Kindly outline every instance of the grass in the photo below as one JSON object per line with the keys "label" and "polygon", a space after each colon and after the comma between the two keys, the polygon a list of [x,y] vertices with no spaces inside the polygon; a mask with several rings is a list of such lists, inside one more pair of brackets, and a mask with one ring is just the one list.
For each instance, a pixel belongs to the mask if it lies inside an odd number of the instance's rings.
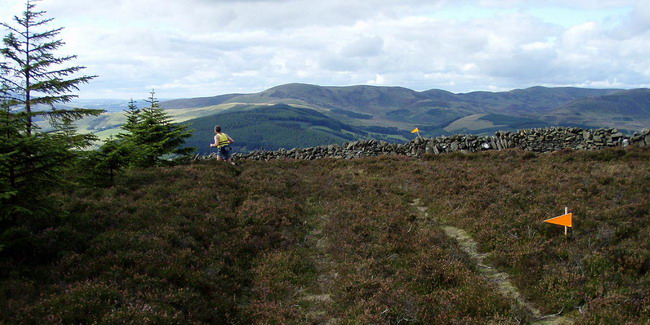
{"label": "grass", "polygon": [[[650,318],[650,217],[650,150],[635,149],[592,152],[563,151],[549,155],[511,151],[441,155],[418,159],[394,156],[349,160],[241,162],[236,167],[211,161],[184,166],[132,171],[120,177],[114,187],[103,189],[82,189],[61,197],[69,214],[64,225],[35,236],[54,256],[47,265],[22,264],[9,270],[2,264],[0,323],[170,323],[301,324],[334,320],[340,323],[503,324],[533,321],[530,315],[513,300],[500,295],[493,284],[483,278],[474,261],[440,227],[446,224],[463,229],[474,238],[489,264],[507,273],[522,295],[545,314],[564,312],[581,324],[606,323],[642,323]],[[565,238],[562,228],[541,221],[562,213],[566,205],[576,215],[575,226]],[[429,219],[423,219],[411,204],[415,198],[428,208]]]}

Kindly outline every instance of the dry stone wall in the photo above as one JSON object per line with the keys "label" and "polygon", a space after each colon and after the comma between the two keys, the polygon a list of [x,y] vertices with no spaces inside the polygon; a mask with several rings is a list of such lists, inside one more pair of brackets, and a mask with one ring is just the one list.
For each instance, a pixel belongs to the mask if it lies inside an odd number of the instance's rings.
{"label": "dry stone wall", "polygon": [[[596,150],[613,147],[642,146],[650,146],[650,130],[644,130],[628,137],[616,129],[584,129],[571,127],[567,128],[552,128],[520,130],[515,132],[501,131],[496,132],[494,136],[458,135],[429,138],[419,138],[404,144],[399,144],[373,140],[363,140],[336,145],[321,146],[309,148],[295,148],[290,150],[282,149],[275,151],[260,150],[245,154],[234,154],[235,159],[269,160],[276,159],[291,159],[310,160],[326,158],[341,159],[348,159],[386,155],[402,155],[414,157],[420,157],[426,154],[438,154],[456,152],[477,152],[491,150],[501,150],[515,148],[535,152],[548,152],[566,149],[583,150]],[[204,158],[213,158],[213,155]]]}

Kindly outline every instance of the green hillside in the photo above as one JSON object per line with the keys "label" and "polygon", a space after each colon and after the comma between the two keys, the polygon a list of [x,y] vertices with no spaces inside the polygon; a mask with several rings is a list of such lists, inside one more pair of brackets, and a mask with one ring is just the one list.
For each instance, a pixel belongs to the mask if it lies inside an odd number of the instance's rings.
{"label": "green hillside", "polygon": [[272,102],[277,101],[286,102],[287,99],[292,99],[300,103],[308,105],[315,108],[328,109],[344,109],[356,111],[361,111],[368,114],[379,113],[402,106],[406,106],[419,99],[426,99],[417,92],[406,88],[394,87],[357,86],[343,87],[327,87],[304,84],[289,84],[275,87],[257,94],[248,95],[232,99],[232,101],[245,102],[249,101],[258,102]]}
{"label": "green hillside", "polygon": [[508,115],[490,114],[477,114],[464,117],[456,120],[444,127],[444,131],[455,134],[475,134],[479,133],[488,134],[492,134],[497,131],[502,130],[520,129],[543,128],[553,126],[548,123],[542,121]]}
{"label": "green hillside", "polygon": [[601,125],[613,127],[623,124],[629,129],[636,130],[650,127],[650,89],[634,89],[636,90],[622,91],[604,96],[576,100],[564,105],[553,111],[553,117],[560,116],[566,121],[595,125]]}
{"label": "green hillside", "polygon": [[[211,160],[184,166],[131,170],[118,176],[112,188],[80,188],[56,195],[65,216],[56,226],[45,228],[0,250],[0,323],[9,324],[523,324],[559,321],[555,314],[576,324],[644,324],[650,317],[650,151],[638,149],[542,154],[514,151],[440,155],[423,159],[389,156],[356,160],[278,161],[240,161],[237,167]],[[541,222],[563,213],[566,206],[575,214],[574,226],[565,237],[562,227]],[[505,281],[483,276],[491,270],[505,274],[511,289],[496,284]],[[461,237],[473,237],[478,254],[470,254]],[[18,229],[4,238],[22,238]],[[516,299],[508,289],[521,295]]]}
{"label": "green hillside", "polygon": [[225,95],[210,97],[205,97],[185,99],[179,99],[164,101],[161,105],[162,108],[167,109],[194,108],[207,107],[212,106],[216,106],[224,103],[233,98],[241,96],[241,94],[229,94]]}
{"label": "green hillside", "polygon": [[574,100],[597,97],[607,95],[621,90],[613,89],[590,89],[570,87],[549,88],[537,86],[525,89],[518,89],[506,92],[487,92],[483,91],[464,94],[458,94],[457,98],[477,109],[483,110],[494,113],[505,113],[516,116],[527,115],[537,115],[541,113],[551,111]]}
{"label": "green hillside", "polygon": [[[288,84],[275,87],[259,93],[232,98],[231,102],[258,103],[287,103],[316,109],[329,116],[340,119],[343,112],[345,122],[357,125],[374,125],[389,126],[399,126],[405,129],[411,128],[415,124],[431,126],[432,129],[468,114],[473,111],[455,102],[440,101],[431,97],[432,92],[418,92],[402,87],[357,86],[341,87],[328,87],[304,84]],[[383,121],[392,121],[394,125],[386,125]]]}
{"label": "green hillside", "polygon": [[[412,111],[420,109],[430,109],[434,108],[452,110],[457,114],[462,115],[470,113],[492,113],[505,112],[516,115],[544,112],[555,109],[574,100],[601,96],[611,94],[620,90],[612,89],[588,89],[567,87],[559,88],[534,87],[504,92],[476,92],[455,94],[450,92],[439,90],[431,90],[420,92],[400,87],[354,86],[344,87],[331,87],[303,84],[288,84],[271,88],[261,93],[238,96],[229,99],[230,102],[251,103],[273,103],[284,102],[292,104],[300,104],[319,109],[344,109],[377,116],[385,116],[401,109]],[[420,116],[411,116],[406,119],[411,122],[419,121]]]}
{"label": "green hillside", "polygon": [[[268,106],[239,106],[219,114],[187,121],[196,130],[192,138],[188,139],[187,145],[199,148],[201,153],[206,154],[209,150],[208,144],[212,142],[214,135],[213,129],[216,124],[221,125],[223,130],[237,141],[233,146],[236,151],[243,152],[262,149],[273,150],[281,148],[290,149],[300,147],[308,147],[321,145],[338,144],[372,136],[381,135],[376,132],[368,131],[361,128],[348,125],[314,110],[295,107],[283,104]],[[384,134],[384,138],[392,137],[393,141],[405,139],[397,135]],[[380,130],[370,129],[376,131]]]}

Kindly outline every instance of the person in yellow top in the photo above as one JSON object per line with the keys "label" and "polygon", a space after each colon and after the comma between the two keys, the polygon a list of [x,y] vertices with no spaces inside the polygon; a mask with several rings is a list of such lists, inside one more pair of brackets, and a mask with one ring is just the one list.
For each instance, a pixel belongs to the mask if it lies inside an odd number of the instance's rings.
{"label": "person in yellow top", "polygon": [[234,165],[232,161],[230,144],[234,143],[233,139],[225,133],[221,131],[221,127],[218,125],[214,127],[215,134],[214,139],[214,143],[210,144],[210,147],[217,147],[217,160],[224,160]]}

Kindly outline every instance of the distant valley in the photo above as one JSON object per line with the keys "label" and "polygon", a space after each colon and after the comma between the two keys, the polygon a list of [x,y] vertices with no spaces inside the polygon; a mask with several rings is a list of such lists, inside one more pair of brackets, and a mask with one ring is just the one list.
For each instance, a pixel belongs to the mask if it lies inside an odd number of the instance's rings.
{"label": "distant valley", "polygon": [[[190,123],[196,132],[187,144],[197,147],[201,153],[207,153],[212,136],[212,126],[219,124],[236,139],[239,151],[301,147],[345,142],[366,138],[371,138],[394,142],[403,142],[412,139],[411,129],[418,126],[422,136],[437,136],[461,133],[476,134],[490,134],[498,130],[510,130],[556,126],[576,126],[588,128],[614,127],[626,133],[650,127],[650,89],[635,89],[631,90],[613,89],[557,88],[535,87],[504,92],[476,92],[456,94],[442,90],[431,90],[419,92],[405,88],[368,86],[328,87],[305,84],[287,84],[252,94],[230,94],[217,96],[164,101],[160,104],[176,121]],[[117,133],[124,120],[121,112],[109,112],[101,116],[82,120],[79,126],[81,131],[93,132],[104,138]],[[87,104],[88,108],[101,108],[103,103]],[[121,104],[114,102],[107,102],[113,110]]]}

